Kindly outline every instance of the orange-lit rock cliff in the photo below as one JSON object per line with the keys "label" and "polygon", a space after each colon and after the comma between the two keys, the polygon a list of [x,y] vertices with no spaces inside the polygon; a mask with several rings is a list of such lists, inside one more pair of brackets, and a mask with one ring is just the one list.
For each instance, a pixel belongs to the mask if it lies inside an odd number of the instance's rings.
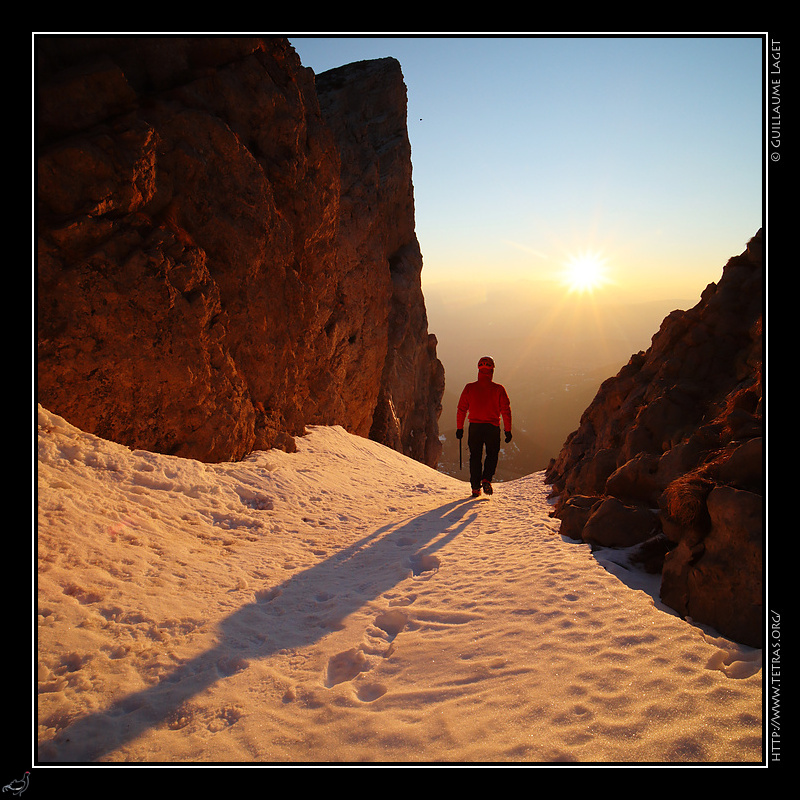
{"label": "orange-lit rock cliff", "polygon": [[255,449],[290,448],[309,424],[339,424],[434,466],[439,455],[438,422],[444,375],[427,321],[420,283],[422,261],[415,233],[410,148],[406,131],[406,92],[400,65],[392,59],[368,62],[314,77],[284,38],[44,36],[35,39],[38,273],[37,277],[38,401],[80,428],[132,447],[212,461],[239,459]]}

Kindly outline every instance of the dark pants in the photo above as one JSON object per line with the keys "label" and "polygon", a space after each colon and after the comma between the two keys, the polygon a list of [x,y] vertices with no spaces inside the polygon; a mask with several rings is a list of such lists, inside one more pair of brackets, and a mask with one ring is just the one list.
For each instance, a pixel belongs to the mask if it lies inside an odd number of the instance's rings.
{"label": "dark pants", "polygon": [[[482,481],[492,481],[496,469],[500,448],[501,435],[499,426],[488,423],[470,423],[468,435],[468,445],[470,453],[470,481],[472,489],[479,489]],[[483,460],[483,450],[485,446],[486,452],[485,462]]]}

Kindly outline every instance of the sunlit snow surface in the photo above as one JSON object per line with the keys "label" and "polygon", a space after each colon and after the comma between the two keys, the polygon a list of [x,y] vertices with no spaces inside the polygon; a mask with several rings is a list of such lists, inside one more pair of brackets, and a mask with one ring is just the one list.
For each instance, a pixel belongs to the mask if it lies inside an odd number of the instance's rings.
{"label": "sunlit snow surface", "polygon": [[588,546],[560,538],[541,473],[497,485],[493,497],[472,500],[466,484],[337,427],[312,429],[298,441],[298,453],[263,452],[238,463],[211,464],[128,449],[82,432],[40,407],[38,483],[38,754],[41,761],[271,763],[760,762],[762,757],[762,651],[743,647],[681,619],[653,599],[651,580],[627,568],[624,553],[592,554]]}

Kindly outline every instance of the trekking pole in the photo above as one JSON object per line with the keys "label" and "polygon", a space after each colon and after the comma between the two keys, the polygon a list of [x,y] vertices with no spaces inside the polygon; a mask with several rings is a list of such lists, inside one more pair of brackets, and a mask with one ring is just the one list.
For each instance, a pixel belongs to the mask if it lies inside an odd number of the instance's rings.
{"label": "trekking pole", "polygon": [[461,471],[462,467],[462,439],[459,438],[459,468]]}

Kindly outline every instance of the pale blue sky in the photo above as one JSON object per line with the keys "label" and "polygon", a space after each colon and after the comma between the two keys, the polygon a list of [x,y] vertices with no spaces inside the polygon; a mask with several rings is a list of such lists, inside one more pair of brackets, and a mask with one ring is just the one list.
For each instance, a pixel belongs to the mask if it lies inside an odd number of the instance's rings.
{"label": "pale blue sky", "polygon": [[696,299],[709,282],[718,280],[727,258],[740,252],[762,223],[762,40],[758,34],[746,36],[593,37],[417,36],[382,37],[288,36],[303,64],[318,72],[358,60],[394,56],[401,64],[408,91],[417,233],[424,257],[423,285],[444,283],[459,292],[473,280],[495,284],[521,277],[544,288],[572,255],[593,251],[602,256],[608,282],[601,292],[634,298],[687,297]]}

